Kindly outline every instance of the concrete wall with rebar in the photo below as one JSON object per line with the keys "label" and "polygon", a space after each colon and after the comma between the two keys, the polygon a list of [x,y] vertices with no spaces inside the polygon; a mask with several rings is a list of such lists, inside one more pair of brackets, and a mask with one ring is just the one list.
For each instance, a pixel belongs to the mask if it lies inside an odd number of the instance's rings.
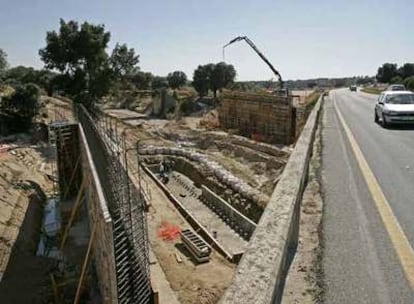
{"label": "concrete wall with rebar", "polygon": [[237,129],[241,135],[251,138],[272,143],[291,144],[294,139],[294,124],[292,120],[292,96],[280,96],[269,94],[260,94],[230,91],[224,91],[221,96],[221,105],[219,109],[219,119],[220,123],[224,128],[231,129]]}
{"label": "concrete wall with rebar", "polygon": [[[98,231],[103,234],[102,241],[107,241],[107,245],[104,245],[113,260],[108,267],[104,268],[108,271],[111,280],[109,284],[116,284],[117,300],[109,303],[150,303],[152,299],[152,293],[149,270],[148,236],[144,212],[145,204],[137,189],[131,180],[128,171],[125,139],[120,143],[120,138],[112,136],[118,132],[112,129],[107,129],[99,120],[99,116],[92,117],[83,106],[77,105],[76,110],[77,118],[81,125],[86,139],[84,143],[93,153],[92,158],[96,174],[101,185],[101,190],[106,201],[107,212],[102,212],[103,220],[110,216],[112,227],[102,227],[108,231],[106,237],[104,232]],[[100,214],[95,212],[94,216]],[[109,246],[113,247],[112,252]]]}
{"label": "concrete wall with rebar", "polygon": [[[61,201],[69,201],[73,202],[71,206],[71,213],[76,215],[79,204],[85,202],[88,216],[89,230],[95,225],[95,231],[99,231],[93,235],[92,251],[92,259],[98,280],[97,285],[100,291],[103,303],[117,303],[117,288],[115,272],[115,265],[113,239],[112,224],[112,220],[107,207],[107,202],[104,196],[101,184],[93,161],[93,157],[90,149],[83,129],[81,125],[76,123],[66,123],[59,122],[53,123],[49,126],[49,134],[51,143],[56,143],[57,165],[57,173],[59,184],[59,190]],[[70,220],[63,223],[66,227],[62,240],[61,246],[64,246],[68,231],[75,218],[71,216]]]}
{"label": "concrete wall with rebar", "polygon": [[[87,205],[89,228],[92,247],[92,257],[103,303],[152,303],[152,293],[149,269],[148,239],[144,209],[145,205],[139,191],[132,182],[127,168],[125,143],[114,142],[112,138],[113,130],[108,130],[92,117],[84,107],[77,105],[77,113],[78,124],[59,123],[55,130],[58,159],[60,191],[63,197],[78,197],[71,209],[74,215],[79,203],[84,200]],[[65,230],[63,240],[65,239],[67,230]]]}
{"label": "concrete wall with rebar", "polygon": [[93,258],[95,266],[95,270],[98,278],[98,284],[102,297],[103,303],[118,303],[117,298],[116,270],[115,268],[113,231],[112,230],[113,223],[108,209],[106,200],[103,193],[102,188],[95,166],[90,149],[87,142],[83,128],[79,124],[79,146],[82,172],[84,178],[87,182],[88,186],[86,192],[86,200],[88,212],[89,223],[95,223],[97,231],[93,245]]}

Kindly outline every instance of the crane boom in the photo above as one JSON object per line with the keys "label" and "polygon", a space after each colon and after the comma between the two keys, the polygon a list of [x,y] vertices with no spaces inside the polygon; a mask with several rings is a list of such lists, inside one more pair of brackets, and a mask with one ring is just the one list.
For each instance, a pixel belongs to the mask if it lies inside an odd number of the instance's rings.
{"label": "crane boom", "polygon": [[277,77],[279,81],[281,90],[283,87],[283,82],[282,78],[280,74],[273,66],[267,58],[263,55],[252,41],[246,36],[238,36],[230,41],[229,43],[224,46],[223,45],[223,50],[228,46],[233,43],[236,42],[243,40],[256,52],[259,56],[269,67],[272,71]]}

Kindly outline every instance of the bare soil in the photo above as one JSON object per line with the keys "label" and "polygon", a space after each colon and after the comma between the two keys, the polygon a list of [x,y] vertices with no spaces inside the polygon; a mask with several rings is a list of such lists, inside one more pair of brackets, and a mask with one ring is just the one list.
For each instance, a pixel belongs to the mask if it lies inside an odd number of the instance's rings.
{"label": "bare soil", "polygon": [[47,149],[40,146],[30,146],[30,139],[24,135],[18,137],[17,141],[11,143],[11,150],[0,155],[0,270],[3,275],[0,286],[0,295],[1,303],[46,303],[51,291],[49,272],[55,264],[49,259],[35,256],[40,230],[40,225],[43,211],[44,193],[52,190],[50,177],[52,169],[50,163],[51,155]]}
{"label": "bare soil", "polygon": [[[172,289],[175,293],[180,303],[187,304],[193,303],[208,304],[217,303],[224,292],[230,284],[237,265],[230,263],[217,253],[213,251],[209,262],[204,264],[196,264],[178,239],[174,241],[164,241],[158,235],[158,231],[164,222],[175,225],[182,229],[190,228],[189,225],[159,188],[147,175],[143,178],[150,192],[150,208],[147,219],[149,238],[153,251]],[[233,174],[266,194],[270,195],[284,167],[276,169],[269,167],[265,161],[252,161],[248,155],[243,155],[242,148],[236,145],[229,150],[219,148],[216,144],[217,140],[227,142],[227,132],[205,128],[200,123],[201,117],[186,117],[178,121],[164,120],[159,119],[142,121],[137,124],[128,119],[123,120],[121,116],[113,119],[118,120],[117,129],[118,133],[125,133],[128,144],[132,147],[139,139],[147,138],[140,145],[155,145],[172,146],[188,144],[199,152],[207,155],[211,159],[216,161]],[[184,261],[178,263],[176,254]],[[268,158],[278,158],[275,156],[265,154]],[[117,112],[112,111],[111,115],[116,116]],[[135,162],[131,159],[130,164]]]}
{"label": "bare soil", "polygon": [[65,120],[73,121],[72,108],[72,104],[68,101],[64,101],[60,99],[52,97],[46,96],[41,96],[41,103],[43,107],[39,116],[39,120],[45,123],[48,123],[52,121],[67,121]]}
{"label": "bare soil", "polygon": [[[151,199],[150,201],[151,205],[148,215],[148,225],[149,239],[153,250],[156,255],[169,283],[176,294],[180,303],[187,304],[193,303],[208,304],[217,303],[224,291],[229,286],[236,266],[230,263],[213,251],[209,263],[197,264],[191,259],[191,255],[183,247],[179,239],[172,241],[167,241],[162,239],[158,236],[158,232],[161,226],[164,222],[177,226],[181,229],[191,228],[185,220],[178,212],[169,200],[149,177],[144,176],[144,180],[148,183]],[[181,257],[182,261],[181,263],[177,261],[177,254]]]}
{"label": "bare soil", "polygon": [[[179,240],[171,241],[162,240],[158,235],[158,230],[164,221],[178,226],[182,229],[189,228],[189,225],[165,196],[154,182],[148,177],[143,177],[151,193],[150,200],[151,207],[148,213],[148,230],[150,243],[171,287],[176,294],[180,303],[188,304],[193,303],[208,304],[217,303],[224,292],[231,282],[236,266],[230,263],[213,251],[210,262],[197,265],[181,245]],[[221,140],[226,141],[227,132],[216,129],[215,119],[217,115],[213,115],[199,124],[203,117],[185,117],[176,121],[160,119],[132,119],[123,117],[126,112],[112,111],[113,121],[112,125],[116,127],[119,134],[125,133],[128,146],[132,147],[136,145],[137,140],[147,139],[139,145],[154,145],[175,146],[186,140],[194,144],[198,152],[204,153],[221,164],[225,168],[236,176],[268,195],[272,192],[283,169],[270,168],[265,161],[251,161],[250,155],[236,154],[235,149],[224,150],[214,146],[214,142],[218,136],[222,136]],[[51,99],[46,100],[49,117],[55,117],[60,115],[58,108],[62,105],[62,101]],[[177,261],[177,254],[182,258],[182,263]],[[130,171],[136,171],[132,167]],[[266,155],[270,157],[276,156]]]}

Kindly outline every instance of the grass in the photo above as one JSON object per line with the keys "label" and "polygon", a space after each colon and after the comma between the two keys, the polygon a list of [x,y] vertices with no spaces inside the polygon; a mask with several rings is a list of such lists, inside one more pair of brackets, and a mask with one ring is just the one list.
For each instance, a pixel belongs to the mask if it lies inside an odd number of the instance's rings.
{"label": "grass", "polygon": [[367,93],[371,94],[375,94],[379,95],[383,90],[384,92],[384,89],[372,87],[367,87],[365,88],[361,88],[361,91]]}

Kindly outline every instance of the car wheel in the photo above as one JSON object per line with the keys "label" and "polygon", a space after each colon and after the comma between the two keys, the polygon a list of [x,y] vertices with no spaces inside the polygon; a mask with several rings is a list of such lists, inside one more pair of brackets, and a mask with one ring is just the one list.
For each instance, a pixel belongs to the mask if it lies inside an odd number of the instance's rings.
{"label": "car wheel", "polygon": [[382,113],[382,119],[381,123],[383,128],[387,128],[388,124],[385,119],[384,115]]}
{"label": "car wheel", "polygon": [[379,121],[378,115],[376,111],[374,111],[374,119],[375,123],[378,123]]}

